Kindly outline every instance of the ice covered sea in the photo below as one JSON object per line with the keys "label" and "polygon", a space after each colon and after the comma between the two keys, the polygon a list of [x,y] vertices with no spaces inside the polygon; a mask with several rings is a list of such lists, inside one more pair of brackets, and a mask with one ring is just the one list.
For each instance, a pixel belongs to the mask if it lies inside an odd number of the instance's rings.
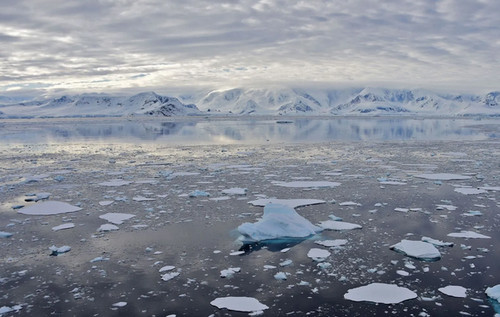
{"label": "ice covered sea", "polygon": [[[349,118],[276,120],[272,119],[180,119],[127,121],[123,119],[7,120],[0,123],[0,314],[19,316],[170,316],[243,316],[262,314],[266,316],[454,316],[459,315],[494,316],[499,303],[485,293],[500,283],[500,252],[497,245],[500,240],[500,128],[498,120],[446,119]],[[255,224],[263,218],[264,206],[269,200],[295,210],[299,217],[322,229],[308,237],[244,243],[238,228],[245,223]],[[425,245],[406,242],[419,241]]]}

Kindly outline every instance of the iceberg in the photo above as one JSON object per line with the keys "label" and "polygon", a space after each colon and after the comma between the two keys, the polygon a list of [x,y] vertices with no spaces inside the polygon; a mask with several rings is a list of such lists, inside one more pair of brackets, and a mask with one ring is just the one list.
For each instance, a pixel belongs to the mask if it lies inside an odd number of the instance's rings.
{"label": "iceberg", "polygon": [[249,297],[234,297],[231,296],[227,297],[221,297],[214,300],[209,303],[214,306],[220,309],[225,308],[229,310],[243,312],[258,312],[269,308],[269,307],[259,302],[257,299]]}
{"label": "iceberg", "polygon": [[346,299],[358,302],[364,301],[377,303],[388,304],[394,304],[402,302],[406,300],[417,298],[417,294],[414,292],[406,288],[391,284],[379,283],[373,283],[368,285],[348,290],[344,297]]}
{"label": "iceberg", "polygon": [[75,206],[68,204],[70,203],[55,201],[44,201],[46,202],[37,203],[33,205],[19,209],[19,213],[29,215],[53,215],[57,214],[75,212],[81,210],[82,208]]}
{"label": "iceberg", "polygon": [[264,213],[262,219],[254,223],[244,223],[238,227],[239,233],[243,235],[245,240],[256,242],[266,240],[285,238],[303,238],[311,236],[323,230],[321,228],[314,225],[306,219],[298,214],[294,209],[288,206],[279,204],[269,204],[264,207]]}
{"label": "iceberg", "polygon": [[433,244],[421,241],[402,240],[402,241],[390,247],[392,249],[398,252],[400,252],[406,255],[420,260],[429,261],[436,261],[440,259],[441,255],[439,251]]}

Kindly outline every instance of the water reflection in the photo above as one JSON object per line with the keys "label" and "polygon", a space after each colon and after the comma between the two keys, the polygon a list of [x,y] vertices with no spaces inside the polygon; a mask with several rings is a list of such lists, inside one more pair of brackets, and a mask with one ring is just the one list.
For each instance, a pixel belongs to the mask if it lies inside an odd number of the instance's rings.
{"label": "water reflection", "polygon": [[[89,142],[148,142],[191,145],[198,144],[223,144],[240,143],[240,144],[317,142],[332,141],[393,141],[416,140],[478,140],[498,137],[498,131],[491,131],[492,127],[498,127],[499,120],[489,120],[477,121],[465,119],[352,118],[310,119],[300,118],[281,123],[275,120],[238,119],[234,120],[212,120],[172,121],[143,121],[109,120],[94,121],[86,120],[63,121],[3,122],[0,126],[0,140],[5,143]],[[486,123],[490,128],[488,133],[477,128]]]}

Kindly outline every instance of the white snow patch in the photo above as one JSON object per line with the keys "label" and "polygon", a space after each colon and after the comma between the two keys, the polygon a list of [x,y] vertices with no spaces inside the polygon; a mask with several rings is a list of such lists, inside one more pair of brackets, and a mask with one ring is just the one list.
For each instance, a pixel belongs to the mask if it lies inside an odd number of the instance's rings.
{"label": "white snow patch", "polygon": [[69,204],[65,202],[53,201],[44,201],[46,202],[37,203],[33,205],[27,207],[21,208],[18,212],[22,214],[33,215],[53,215],[57,214],[75,212],[81,210],[82,208],[75,206]]}
{"label": "white snow patch", "polygon": [[66,223],[56,226],[52,227],[52,230],[55,231],[63,230],[73,228],[75,227],[75,224],[73,223]]}
{"label": "white snow patch", "polygon": [[413,299],[417,297],[416,293],[406,288],[391,284],[379,283],[374,283],[349,290],[344,296],[345,300],[346,299],[358,302],[362,301],[366,301],[370,302],[388,304],[394,304],[402,302],[406,300]]}
{"label": "white snow patch", "polygon": [[129,218],[135,217],[135,215],[122,213],[105,213],[107,214],[100,215],[99,218],[100,218],[117,225],[121,224],[126,220],[131,219]]}
{"label": "white snow patch", "polygon": [[225,308],[229,310],[243,312],[255,312],[262,311],[269,308],[269,307],[259,302],[257,299],[249,297],[228,297],[223,297],[217,298],[209,303],[214,306],[220,309]]}
{"label": "white snow patch", "polygon": [[269,204],[264,207],[264,213],[262,219],[254,223],[244,223],[238,227],[238,231],[247,239],[251,241],[258,241],[282,238],[304,238],[315,234],[323,229],[312,224],[306,219],[298,214],[294,209],[288,206],[277,204]]}
{"label": "white snow patch", "polygon": [[446,236],[452,237],[467,238],[476,238],[487,239],[491,238],[491,237],[484,235],[471,231],[461,231],[463,232],[455,233],[451,233]]}
{"label": "white snow patch", "polygon": [[461,286],[449,285],[450,286],[442,287],[437,290],[446,295],[454,297],[464,298],[467,296],[466,293],[467,289]]}
{"label": "white snow patch", "polygon": [[318,224],[319,226],[320,227],[326,230],[334,230],[338,231],[345,230],[362,229],[362,226],[357,224],[346,222],[341,221],[325,220],[327,221],[323,221]]}
{"label": "white snow patch", "polygon": [[390,248],[394,250],[402,253],[408,256],[422,260],[438,260],[442,257],[439,251],[435,246],[430,243],[420,241],[402,240],[402,241],[390,247]]}

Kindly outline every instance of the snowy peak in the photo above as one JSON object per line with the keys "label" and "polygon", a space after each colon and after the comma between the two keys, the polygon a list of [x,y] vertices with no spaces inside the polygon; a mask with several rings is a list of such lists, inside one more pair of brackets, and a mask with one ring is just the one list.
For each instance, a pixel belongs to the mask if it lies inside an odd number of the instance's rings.
{"label": "snowy peak", "polygon": [[500,104],[500,92],[498,91],[494,92],[491,92],[489,93],[485,96],[483,101],[486,106],[491,107],[498,107]]}

